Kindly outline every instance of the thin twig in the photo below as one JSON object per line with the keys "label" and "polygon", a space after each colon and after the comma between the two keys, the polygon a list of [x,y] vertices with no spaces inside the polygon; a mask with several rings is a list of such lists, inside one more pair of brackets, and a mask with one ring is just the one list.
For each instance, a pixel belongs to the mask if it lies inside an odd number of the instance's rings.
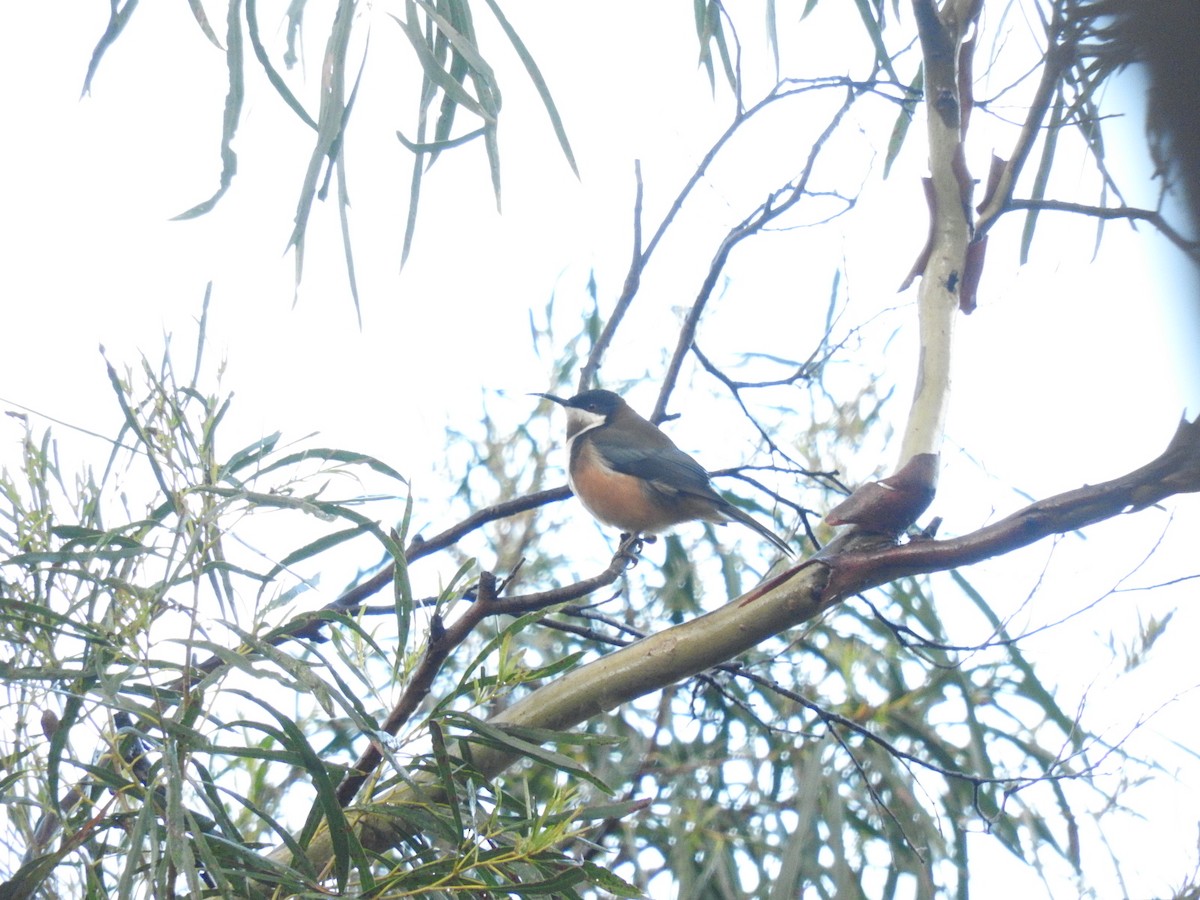
{"label": "thin twig", "polygon": [[[380,728],[381,732],[394,737],[416,711],[430,692],[434,680],[450,653],[460,645],[491,610],[496,601],[496,579],[493,573],[485,572],[481,575],[477,599],[451,625],[443,630],[435,624],[424,654],[399,699]],[[378,738],[373,738],[338,786],[336,794],[339,804],[345,807],[352,801],[361,787],[383,759],[383,753],[378,743]]]}
{"label": "thin twig", "polygon": [[1189,240],[1170,225],[1159,211],[1125,206],[1115,207],[1096,206],[1065,201],[1046,199],[1039,200],[1027,199],[1015,199],[1009,201],[1003,212],[1011,210],[1029,210],[1052,211],[1073,213],[1107,220],[1124,219],[1131,221],[1145,221],[1154,227],[1176,246],[1195,260],[1200,261],[1200,240]]}
{"label": "thin twig", "polygon": [[713,257],[707,274],[681,327],[675,350],[664,374],[658,398],[650,418],[654,423],[665,420],[667,406],[685,356],[692,348],[699,321],[732,251],[742,240],[761,231],[765,226],[791,208],[805,196],[811,175],[821,151],[860,94],[855,90],[850,88],[845,99],[811,147],[808,157],[799,176],[771,193],[764,202],[726,234]]}

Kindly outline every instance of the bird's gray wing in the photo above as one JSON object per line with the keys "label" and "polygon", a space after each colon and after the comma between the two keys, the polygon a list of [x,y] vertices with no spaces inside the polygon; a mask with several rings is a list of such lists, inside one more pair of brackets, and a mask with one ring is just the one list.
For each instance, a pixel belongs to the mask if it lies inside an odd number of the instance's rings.
{"label": "bird's gray wing", "polygon": [[625,444],[604,440],[605,435],[597,434],[595,440],[597,448],[615,471],[643,479],[657,486],[672,488],[681,492],[710,497],[717,496],[711,487],[708,473],[696,460],[673,445],[648,448],[631,447]]}

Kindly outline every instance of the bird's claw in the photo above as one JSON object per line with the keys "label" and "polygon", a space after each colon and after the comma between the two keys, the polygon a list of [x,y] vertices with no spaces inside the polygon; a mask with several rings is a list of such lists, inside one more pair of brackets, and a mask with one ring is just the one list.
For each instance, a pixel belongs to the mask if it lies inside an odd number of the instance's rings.
{"label": "bird's claw", "polygon": [[638,534],[621,533],[617,554],[625,559],[628,569],[636,566],[639,561],[644,544],[653,542],[657,539],[652,535],[644,537]]}

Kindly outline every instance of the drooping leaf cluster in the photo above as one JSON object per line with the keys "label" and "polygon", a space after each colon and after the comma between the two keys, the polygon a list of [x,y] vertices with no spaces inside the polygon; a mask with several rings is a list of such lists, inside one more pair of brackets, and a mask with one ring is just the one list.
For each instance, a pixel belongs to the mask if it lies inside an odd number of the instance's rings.
{"label": "drooping leaf cluster", "polygon": [[[593,577],[554,502],[566,496],[553,467],[549,426],[531,403],[527,422],[483,417],[448,438],[446,497],[411,497],[403,477],[382,461],[341,449],[284,446],[279,435],[223,445],[232,407],[204,379],[200,352],[191,378],[180,379],[169,352],[160,365],[109,376],[121,421],[104,469],[75,478],[58,464],[53,436],[23,433],[24,465],[3,475],[3,691],[20,714],[4,745],[3,822],[13,896],[172,894],[426,896],[518,893],[531,896],[856,896],[967,894],[976,835],[1034,863],[1055,856],[1080,873],[1077,821],[1087,808],[1075,789],[1111,751],[1084,731],[1033,669],[1001,614],[960,574],[949,602],[969,604],[983,628],[967,637],[944,626],[927,579],[900,581],[764,643],[742,657],[590,720],[581,731],[497,728],[492,715],[584,662],[739,596],[764,570],[709,527],[663,539],[662,566],[613,564]],[[759,101],[745,102],[743,42],[722,3],[695,5],[702,66],[727,77],[737,111],[644,247],[639,187],[634,261],[615,302],[590,289],[581,313],[531,323],[556,391],[601,373],[660,239],[727,143],[762,111],[799,97],[836,97],[786,179],[745,208],[697,272],[702,285],[655,369],[661,421],[674,388],[696,371],[710,376],[760,440],[767,465],[730,472],[750,509],[815,543],[829,538],[818,523],[862,447],[885,429],[886,390],[834,380],[856,330],[839,325],[847,290],[835,271],[825,329],[787,359],[744,353],[772,373],[753,382],[710,344],[704,326],[735,253],[800,212],[821,223],[852,209],[856,199],[812,179],[866,98],[894,112],[878,135],[887,169],[917,132],[909,129],[924,81],[912,26],[898,4],[856,3],[866,67],[861,77],[779,78]],[[465,2],[409,3],[392,15],[423,68],[416,132],[406,251],[429,162],[466,140],[482,139],[498,200],[500,91]],[[254,0],[229,3],[224,48],[230,66],[221,187],[199,215],[231,185],[245,76],[244,37],[275,92],[316,135],[292,238],[300,258],[311,205],[337,173],[343,226],[347,228],[343,145],[359,82],[352,47],[359,6],[340,1],[326,42],[320,109],[308,112],[262,45]],[[978,216],[980,234],[1010,209],[1043,210],[1058,138],[1074,127],[1104,174],[1096,92],[1074,54],[1072,4],[1040,5],[1045,52],[1025,118]],[[491,2],[488,7],[544,101],[568,159],[566,134],[530,52]],[[779,68],[789,65],[776,5],[769,4],[768,44]],[[88,74],[135,10],[118,5]],[[500,775],[475,763],[493,750],[524,760]],[[304,4],[292,4],[284,66],[295,56]],[[417,536],[411,526],[416,503],[445,531]],[[1136,219],[1142,211],[1077,204],[1071,211]],[[348,590],[325,595],[328,573],[349,566]],[[382,837],[358,826],[366,812],[392,825]],[[331,851],[319,867],[309,850],[324,841]],[[196,22],[221,46],[198,2]],[[973,100],[979,117],[997,97]],[[1032,180],[1022,166],[1041,152]]]}

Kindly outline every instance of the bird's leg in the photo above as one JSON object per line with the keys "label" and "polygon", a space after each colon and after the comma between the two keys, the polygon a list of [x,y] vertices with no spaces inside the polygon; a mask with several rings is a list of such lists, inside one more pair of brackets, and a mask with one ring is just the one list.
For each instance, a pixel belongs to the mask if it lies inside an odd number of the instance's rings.
{"label": "bird's leg", "polygon": [[622,556],[626,559],[629,567],[635,566],[640,560],[640,555],[644,543],[652,542],[656,539],[652,536],[644,537],[635,533],[621,533],[617,555]]}

